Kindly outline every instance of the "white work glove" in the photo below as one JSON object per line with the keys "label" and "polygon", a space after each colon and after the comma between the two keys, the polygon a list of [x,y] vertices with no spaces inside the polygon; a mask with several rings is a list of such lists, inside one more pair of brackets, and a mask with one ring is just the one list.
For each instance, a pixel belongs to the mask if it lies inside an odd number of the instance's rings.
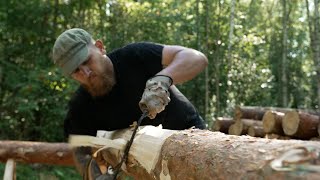
{"label": "white work glove", "polygon": [[156,75],[148,80],[146,83],[146,86],[143,94],[141,99],[139,103],[140,109],[144,112],[148,112],[148,116],[150,119],[154,119],[158,113],[159,113],[164,110],[166,105],[170,102],[170,94],[168,90],[171,85],[172,85],[173,81],[171,77],[163,75]]}

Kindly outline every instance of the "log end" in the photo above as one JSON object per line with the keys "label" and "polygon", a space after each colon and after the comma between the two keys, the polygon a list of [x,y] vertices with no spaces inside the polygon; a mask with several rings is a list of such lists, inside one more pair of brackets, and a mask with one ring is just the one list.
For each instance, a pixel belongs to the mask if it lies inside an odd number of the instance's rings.
{"label": "log end", "polygon": [[300,120],[298,112],[294,111],[289,111],[291,112],[287,112],[284,117],[282,123],[283,130],[285,134],[291,136],[295,134],[298,130]]}
{"label": "log end", "polygon": [[273,112],[272,111],[268,111],[264,114],[263,118],[262,123],[263,121],[263,126],[264,132],[268,133],[272,133],[272,131],[274,128],[276,123],[275,120],[275,116]]}

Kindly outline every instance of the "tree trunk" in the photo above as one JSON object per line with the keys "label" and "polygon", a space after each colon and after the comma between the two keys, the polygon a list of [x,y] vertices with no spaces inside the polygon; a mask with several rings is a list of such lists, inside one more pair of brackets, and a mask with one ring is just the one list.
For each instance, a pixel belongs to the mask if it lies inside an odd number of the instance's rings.
{"label": "tree trunk", "polygon": [[282,85],[281,83],[282,101],[281,100],[282,104],[283,107],[287,107],[288,101],[288,91],[287,70],[286,70],[288,66],[287,65],[287,40],[288,42],[287,27],[288,18],[289,13],[287,13],[287,5],[286,1],[288,0],[282,0],[283,10],[282,26],[283,30],[282,45],[282,54],[281,73],[281,79]]}
{"label": "tree trunk", "polygon": [[52,143],[38,142],[16,141],[0,141],[0,162],[5,162],[9,159],[13,159],[18,162],[33,163],[49,164],[74,166],[73,156],[71,149],[67,143]]}
{"label": "tree trunk", "polygon": [[235,120],[234,122],[233,118],[224,117],[220,117],[216,119],[213,125],[212,130],[214,131],[218,131],[228,134],[229,127],[233,124],[234,124]]}
{"label": "tree trunk", "polygon": [[[303,170],[294,169],[295,165],[309,154],[309,149],[312,148],[317,154],[320,150],[319,142],[294,140],[273,140],[261,138],[256,138],[248,136],[232,136],[217,132],[193,129],[180,131],[167,130],[149,126],[142,127],[134,139],[127,163],[121,168],[128,174],[132,176],[136,179],[170,179],[174,180],[187,179],[272,179],[320,179],[320,173],[315,173],[310,171],[310,163],[315,163],[316,157],[306,163]],[[120,159],[125,146],[130,137],[124,135],[123,138],[112,135],[106,135],[113,138],[109,139],[105,138],[82,136],[71,136],[70,143],[75,146],[91,145],[98,149],[104,147],[94,154],[95,157],[104,157],[107,162],[112,161],[111,165],[114,166]],[[292,166],[282,167],[283,162],[292,164]],[[319,167],[316,163],[313,167]]]}
{"label": "tree trunk", "polygon": [[310,139],[310,138],[319,136],[317,128],[319,124],[319,116],[309,114],[301,112],[292,111],[285,114],[284,119],[283,117],[282,125],[284,132],[286,135],[301,139]]}
{"label": "tree trunk", "polygon": [[263,126],[264,132],[269,133],[276,133],[274,134],[284,135],[284,134],[282,126],[282,121],[285,114],[282,112],[272,111],[270,110],[266,112],[263,117]]}
{"label": "tree trunk", "polygon": [[305,0],[306,3],[307,15],[309,30],[310,42],[310,46],[312,51],[313,59],[317,76],[316,75],[317,83],[317,96],[318,106],[320,106],[320,61],[320,51],[319,32],[319,12],[318,7],[319,9],[319,4],[318,0],[314,0],[314,17],[311,16],[310,13],[308,0]]}

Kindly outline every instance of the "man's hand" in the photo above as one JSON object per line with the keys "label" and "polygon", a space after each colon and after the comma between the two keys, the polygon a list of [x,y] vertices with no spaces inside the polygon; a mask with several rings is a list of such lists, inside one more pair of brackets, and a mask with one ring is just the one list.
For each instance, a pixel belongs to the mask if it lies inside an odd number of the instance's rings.
{"label": "man's hand", "polygon": [[157,75],[147,80],[146,85],[142,98],[139,103],[140,109],[144,112],[148,112],[148,116],[150,119],[154,119],[158,113],[159,113],[164,110],[166,105],[170,102],[170,94],[168,90],[170,86],[171,86],[173,82],[171,77],[163,75]]}

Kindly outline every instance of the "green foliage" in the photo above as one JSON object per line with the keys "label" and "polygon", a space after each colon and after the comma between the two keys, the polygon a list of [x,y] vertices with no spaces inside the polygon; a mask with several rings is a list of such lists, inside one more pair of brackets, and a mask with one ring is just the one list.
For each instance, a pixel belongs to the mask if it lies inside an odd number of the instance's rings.
{"label": "green foliage", "polygon": [[[63,119],[65,115],[67,103],[76,87],[76,83],[64,78],[51,61],[51,49],[56,37],[67,28],[78,27],[84,28],[91,32],[95,38],[102,39],[105,43],[107,51],[132,42],[141,41],[152,41],[167,44],[177,44],[197,49],[205,53],[209,59],[208,74],[202,73],[192,81],[179,85],[180,90],[193,102],[203,116],[210,122],[211,117],[232,115],[230,110],[236,105],[280,106],[282,85],[281,78],[281,61],[283,49],[282,42],[283,33],[282,28],[282,7],[280,1],[244,0],[236,1],[233,38],[229,40],[231,0],[223,1],[207,0],[203,1],[193,0],[118,0],[98,1],[82,0],[78,1],[70,0],[58,0],[54,1],[44,0],[32,0],[22,3],[16,0],[1,1],[0,12],[0,138],[5,139],[34,140],[41,141],[63,141]],[[309,33],[307,29],[306,9],[304,1],[293,0],[287,3],[290,14],[288,21],[287,66],[289,107],[306,108],[317,108],[316,100],[317,92],[315,70],[310,49]],[[208,80],[209,110],[205,112],[205,80]],[[227,53],[231,53],[230,60]],[[230,43],[231,49],[227,50]]]}
{"label": "green foliage", "polygon": [[[50,179],[55,180],[53,179],[66,180],[77,180],[81,179],[81,177],[77,171],[73,168],[72,167],[54,166],[43,165],[33,164],[20,164],[18,163],[16,167],[16,178],[20,180],[43,180]],[[0,164],[0,178],[3,179],[3,173],[5,168],[5,164]]]}

